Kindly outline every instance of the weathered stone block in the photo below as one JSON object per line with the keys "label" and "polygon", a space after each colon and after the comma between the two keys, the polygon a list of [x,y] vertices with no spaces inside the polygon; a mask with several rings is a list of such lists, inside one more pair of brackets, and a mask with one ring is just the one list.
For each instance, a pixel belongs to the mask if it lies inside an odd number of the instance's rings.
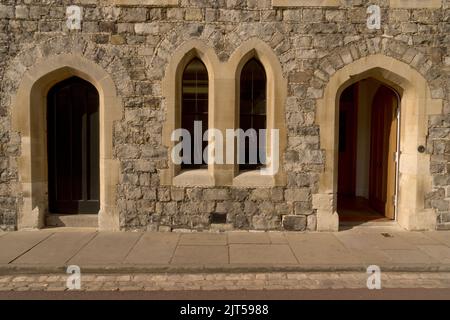
{"label": "weathered stone block", "polygon": [[300,201],[308,201],[310,198],[310,190],[307,188],[299,188],[295,189],[289,189],[285,190],[285,200],[289,202]]}
{"label": "weathered stone block", "polygon": [[161,201],[170,201],[170,189],[168,188],[158,188],[158,193],[157,191],[158,196],[158,200]]}
{"label": "weathered stone block", "polygon": [[185,12],[185,20],[190,21],[199,21],[203,20],[203,14],[201,9],[195,8],[187,8]]}
{"label": "weathered stone block", "polygon": [[[29,16],[29,9],[27,6],[21,5],[19,5],[15,7],[15,15],[16,19],[27,19]],[[1,11],[1,8],[0,10]],[[1,16],[1,13],[0,14]]]}
{"label": "weathered stone block", "polygon": [[4,19],[13,18],[14,16],[14,8],[13,6],[0,4],[0,19]]}
{"label": "weathered stone block", "polygon": [[203,192],[203,196],[204,200],[228,200],[229,198],[229,191],[226,189],[205,189]]}
{"label": "weathered stone block", "polygon": [[307,219],[306,216],[299,215],[301,216],[293,215],[285,215],[287,216],[283,216],[282,224],[284,229],[290,231],[304,231],[306,228],[307,223]]}
{"label": "weathered stone block", "polygon": [[310,231],[316,231],[317,227],[317,216],[314,214],[307,216],[307,230]]}
{"label": "weathered stone block", "polygon": [[271,190],[269,189],[254,189],[251,193],[249,197],[249,200],[256,201],[269,200],[271,197]]}
{"label": "weathered stone block", "polygon": [[147,10],[144,8],[123,8],[120,15],[119,20],[125,22],[142,22],[147,20]]}
{"label": "weathered stone block", "polygon": [[182,188],[172,188],[171,191],[171,199],[174,201],[183,201],[184,199],[184,189]]}
{"label": "weathered stone block", "polygon": [[335,201],[334,203],[335,197],[331,194],[313,194],[312,197],[312,202],[313,208],[320,210],[329,211],[331,212],[335,210],[335,205],[336,207]]}

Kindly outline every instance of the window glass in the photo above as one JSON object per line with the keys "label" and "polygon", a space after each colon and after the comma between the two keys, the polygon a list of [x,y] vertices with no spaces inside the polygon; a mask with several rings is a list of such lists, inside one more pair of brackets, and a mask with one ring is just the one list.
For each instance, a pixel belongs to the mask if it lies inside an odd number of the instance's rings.
{"label": "window glass", "polygon": [[[267,110],[266,91],[266,74],[264,68],[260,62],[254,58],[246,63],[242,70],[240,80],[240,106],[239,127],[245,132],[250,129],[254,129],[257,133],[252,142],[246,135],[245,144],[245,159],[241,159],[239,166],[239,170],[253,170],[261,167],[265,158],[265,143],[261,143],[263,146],[260,151],[260,142],[259,135],[261,129],[266,129],[266,114]],[[255,152],[255,149],[257,153],[256,157],[249,152]]]}
{"label": "window glass", "polygon": [[[180,167],[193,169],[206,168],[206,163],[200,154],[201,160],[199,161],[195,161],[194,154],[194,144],[195,140],[194,133],[194,125],[195,121],[200,121],[202,129],[201,130],[202,138],[204,133],[208,128],[208,73],[206,67],[200,59],[194,58],[186,67],[183,73],[182,82],[182,104],[181,108],[182,112],[182,119],[181,128],[189,130],[191,137],[191,155],[189,163],[182,163]],[[208,141],[202,141],[202,146],[201,153],[206,148]]]}

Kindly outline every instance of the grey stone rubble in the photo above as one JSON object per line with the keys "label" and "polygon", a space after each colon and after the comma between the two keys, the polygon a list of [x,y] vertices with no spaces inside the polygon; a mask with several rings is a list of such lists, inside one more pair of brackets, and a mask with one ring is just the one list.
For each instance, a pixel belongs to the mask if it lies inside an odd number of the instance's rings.
{"label": "grey stone rubble", "polygon": [[[116,206],[120,209],[120,229],[125,230],[156,230],[167,231],[179,228],[202,230],[210,228],[210,213],[227,213],[227,222],[236,229],[312,231],[316,229],[316,213],[312,208],[312,194],[317,192],[319,175],[324,169],[324,154],[319,145],[319,129],[315,123],[316,99],[321,97],[327,81],[336,70],[364,56],[381,53],[407,63],[422,74],[430,84],[432,97],[444,99],[443,114],[429,117],[426,151],[431,155],[430,169],[433,177],[433,191],[425,196],[426,208],[436,208],[438,223],[444,226],[450,222],[450,85],[450,0],[444,0],[444,9],[391,9],[386,0],[372,0],[342,1],[346,5],[339,8],[272,8],[270,0],[223,0],[217,1],[195,0],[180,0],[180,7],[114,6],[84,1],[57,0],[49,2],[42,0],[1,0],[0,10],[0,230],[16,230],[18,209],[22,204],[22,195],[19,187],[17,158],[20,154],[20,135],[11,130],[11,100],[25,71],[42,57],[75,52],[102,66],[113,78],[125,108],[123,119],[114,125],[114,151],[122,166]],[[227,60],[238,45],[253,37],[257,37],[271,46],[282,64],[284,76],[288,79],[288,97],[286,103],[287,149],[282,159],[288,180],[286,187],[259,189],[230,187],[218,188],[178,188],[161,186],[159,171],[167,167],[168,157],[167,150],[161,146],[163,122],[166,112],[160,84],[171,53],[186,40],[198,38],[214,48],[221,60]],[[65,8],[71,4],[81,4],[84,9],[83,31],[69,32],[66,26]],[[381,5],[383,13],[383,30],[367,30],[366,25],[366,10],[368,3]]]}

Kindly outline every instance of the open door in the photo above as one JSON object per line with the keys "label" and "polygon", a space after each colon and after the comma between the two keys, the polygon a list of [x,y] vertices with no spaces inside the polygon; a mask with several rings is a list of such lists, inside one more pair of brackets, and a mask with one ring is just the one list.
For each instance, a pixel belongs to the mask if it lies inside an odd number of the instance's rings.
{"label": "open door", "polygon": [[397,129],[398,123],[397,118],[398,98],[394,91],[385,86],[381,86],[378,90],[373,101],[371,116],[371,133],[370,160],[369,201],[370,205],[377,211],[383,214],[390,219],[395,219],[395,200],[397,163],[396,159],[397,145]]}

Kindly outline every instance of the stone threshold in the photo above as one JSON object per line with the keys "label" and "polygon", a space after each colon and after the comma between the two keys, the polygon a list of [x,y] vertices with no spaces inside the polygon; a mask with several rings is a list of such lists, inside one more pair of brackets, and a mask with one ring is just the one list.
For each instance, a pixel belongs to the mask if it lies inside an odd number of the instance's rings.
{"label": "stone threshold", "polygon": [[98,214],[47,214],[46,217],[46,227],[63,227],[84,228],[98,228]]}

